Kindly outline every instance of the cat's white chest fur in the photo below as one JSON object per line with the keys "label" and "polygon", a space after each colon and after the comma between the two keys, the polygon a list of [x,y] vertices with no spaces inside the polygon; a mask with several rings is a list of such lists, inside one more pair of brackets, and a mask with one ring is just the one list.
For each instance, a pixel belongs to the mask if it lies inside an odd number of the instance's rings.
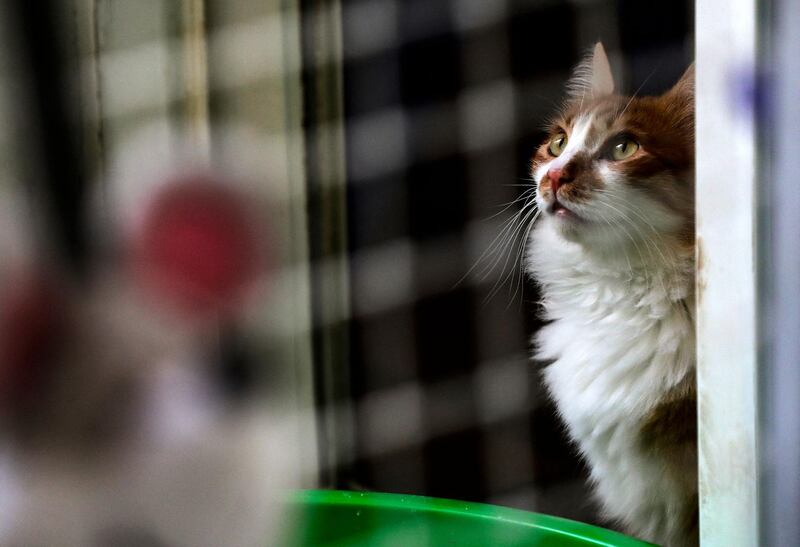
{"label": "cat's white chest fur", "polygon": [[669,391],[694,372],[693,281],[690,263],[680,270],[677,262],[661,271],[639,271],[625,259],[625,266],[611,255],[606,263],[602,256],[588,257],[584,248],[560,237],[547,217],[534,231],[529,244],[528,267],[541,286],[545,318],[551,321],[535,337],[535,358],[552,362],[544,370],[545,381],[571,434],[589,463],[598,494],[606,507],[614,506],[617,516],[641,512],[656,488],[669,504],[671,486],[666,478],[659,480],[658,462],[652,460],[640,449],[639,436],[642,421]]}

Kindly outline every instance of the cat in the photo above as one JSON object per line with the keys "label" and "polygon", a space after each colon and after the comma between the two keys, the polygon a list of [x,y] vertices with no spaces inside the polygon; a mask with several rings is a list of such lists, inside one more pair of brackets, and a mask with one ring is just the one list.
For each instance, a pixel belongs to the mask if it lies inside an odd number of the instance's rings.
{"label": "cat", "polygon": [[530,174],[536,186],[535,203],[543,213],[528,238],[525,267],[541,288],[545,325],[534,337],[534,359],[548,362],[543,379],[572,438],[589,465],[591,481],[605,516],[619,524],[626,533],[671,547],[698,544],[694,278],[694,71],[693,64],[670,90],[657,97],[618,96],[605,50],[600,42],[576,69],[567,87],[568,99],[549,127],[549,136],[533,155]]}

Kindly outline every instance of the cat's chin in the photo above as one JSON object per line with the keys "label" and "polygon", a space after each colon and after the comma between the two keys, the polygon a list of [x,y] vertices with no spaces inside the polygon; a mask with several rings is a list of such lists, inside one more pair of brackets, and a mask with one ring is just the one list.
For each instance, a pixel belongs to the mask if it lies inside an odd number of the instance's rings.
{"label": "cat's chin", "polygon": [[568,208],[559,201],[554,201],[548,208],[548,213],[559,219],[567,221],[578,221],[583,220],[574,211]]}
{"label": "cat's chin", "polygon": [[586,239],[588,229],[590,223],[585,219],[573,211],[556,202],[556,206],[548,206],[547,213],[550,221],[556,230],[561,236],[570,241],[580,242]]}

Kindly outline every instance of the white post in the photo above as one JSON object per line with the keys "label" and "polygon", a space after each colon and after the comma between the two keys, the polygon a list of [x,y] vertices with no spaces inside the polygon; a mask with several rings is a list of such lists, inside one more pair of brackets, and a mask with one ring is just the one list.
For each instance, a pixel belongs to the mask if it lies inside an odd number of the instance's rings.
{"label": "white post", "polygon": [[756,547],[758,543],[756,428],[756,263],[755,244],[756,124],[752,91],[755,81],[757,0],[704,0],[696,3],[697,128],[696,132],[697,296],[697,322],[700,523],[702,547]]}

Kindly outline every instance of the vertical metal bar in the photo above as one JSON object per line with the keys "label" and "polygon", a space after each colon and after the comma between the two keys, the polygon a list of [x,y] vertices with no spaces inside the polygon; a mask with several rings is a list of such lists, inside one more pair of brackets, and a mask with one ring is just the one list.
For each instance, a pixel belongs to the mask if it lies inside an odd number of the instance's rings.
{"label": "vertical metal bar", "polygon": [[795,0],[777,0],[769,3],[773,13],[765,14],[764,23],[770,27],[765,34],[765,65],[772,68],[765,91],[767,117],[763,133],[765,156],[763,189],[760,194],[761,235],[760,290],[763,295],[760,320],[760,333],[763,341],[760,391],[763,416],[761,438],[761,545],[800,545],[800,253],[800,196],[796,182],[800,174],[800,141],[797,136],[800,125],[800,60],[797,30],[800,26],[800,4]]}
{"label": "vertical metal bar", "polygon": [[305,18],[302,29],[306,164],[309,194],[310,258],[322,267],[312,268],[312,304],[316,326],[314,338],[316,396],[319,408],[321,482],[328,486],[345,486],[341,482],[344,466],[352,461],[354,446],[349,391],[349,344],[347,323],[350,299],[347,262],[346,181],[343,117],[341,9],[338,1],[307,0],[300,3]]}
{"label": "vertical metal bar", "polygon": [[31,152],[27,155],[25,169],[28,189],[39,192],[46,203],[50,241],[57,256],[68,264],[76,274],[85,274],[88,263],[88,244],[84,216],[86,185],[76,131],[70,69],[73,58],[64,52],[74,53],[59,24],[63,15],[60,4],[51,0],[44,0],[36,3],[14,2],[10,3],[12,20],[4,23],[17,33],[19,48],[17,59],[23,79],[21,88],[25,92],[16,98],[26,113],[29,123],[18,130],[32,143]]}
{"label": "vertical metal bar", "polygon": [[751,89],[756,79],[756,0],[705,0],[697,3],[696,37],[697,55],[696,207],[697,221],[697,319],[700,525],[702,546],[758,546],[757,508],[756,407],[756,269],[755,240],[756,124]]}
{"label": "vertical metal bar", "polygon": [[184,49],[184,82],[186,101],[186,113],[189,135],[193,140],[196,147],[210,154],[209,97],[208,58],[207,31],[205,17],[205,0],[184,0],[182,41]]}
{"label": "vertical metal bar", "polygon": [[100,30],[97,15],[97,0],[73,0],[75,21],[73,30],[77,46],[78,64],[80,83],[80,105],[83,130],[82,137],[82,149],[86,165],[91,175],[97,177],[104,173],[104,130],[99,60],[100,50]]}
{"label": "vertical metal bar", "polygon": [[[310,487],[317,485],[318,454],[317,425],[314,414],[314,375],[312,360],[312,332],[307,193],[308,189],[305,167],[303,93],[300,71],[302,49],[300,0],[205,0],[205,23],[207,38],[212,158],[221,160],[238,156],[251,160],[248,151],[235,149],[239,137],[228,132],[243,129],[250,134],[268,138],[254,140],[267,161],[252,162],[261,170],[257,174],[272,198],[271,220],[273,260],[284,267],[274,270],[269,307],[262,310],[265,330],[270,335],[264,342],[269,348],[269,359],[285,373],[282,389],[283,402],[292,412],[296,435],[292,452],[298,454],[297,465],[303,472],[303,486]],[[232,74],[227,63],[252,63],[253,73],[240,83],[241,72]],[[238,42],[239,32],[252,50],[240,51],[230,46]],[[262,62],[268,57],[266,67]]]}

